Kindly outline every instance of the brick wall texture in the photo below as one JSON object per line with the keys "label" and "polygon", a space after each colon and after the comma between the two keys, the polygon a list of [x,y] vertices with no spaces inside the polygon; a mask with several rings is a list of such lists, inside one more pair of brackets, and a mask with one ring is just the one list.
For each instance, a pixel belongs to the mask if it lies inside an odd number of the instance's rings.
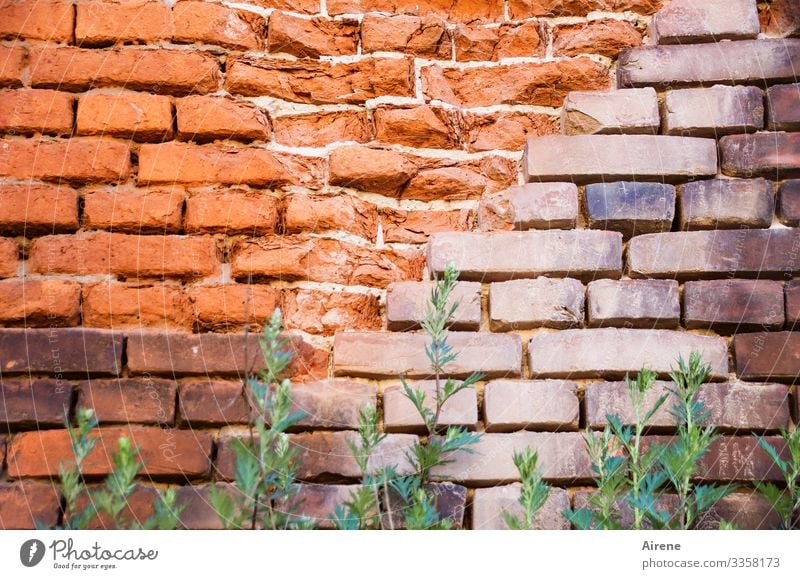
{"label": "brick wall texture", "polygon": [[[71,455],[63,418],[79,405],[95,408],[105,444],[87,462],[88,475],[107,473],[109,450],[122,432],[133,437],[147,465],[130,510],[143,518],[152,507],[152,484],[177,485],[187,528],[213,528],[218,524],[207,502],[209,487],[228,484],[233,466],[230,442],[245,431],[248,415],[240,381],[257,354],[256,332],[279,305],[296,355],[290,369],[297,404],[310,415],[290,437],[303,448],[300,473],[310,514],[324,520],[360,475],[348,449],[361,405],[377,403],[387,433],[381,460],[398,463],[421,427],[397,389],[397,374],[428,378],[419,324],[433,275],[453,261],[461,273],[459,308],[450,341],[461,355],[449,371],[456,378],[481,370],[487,379],[452,400],[441,419],[485,433],[476,449],[436,473],[466,528],[503,528],[501,509],[513,506],[520,491],[511,453],[531,445],[555,491],[540,518],[541,528],[569,528],[560,511],[584,504],[593,474],[580,430],[604,427],[607,413],[629,414],[621,379],[647,365],[665,380],[677,357],[699,350],[712,369],[702,396],[724,434],[702,463],[705,480],[741,482],[742,490],[717,505],[718,515],[746,528],[769,527],[770,512],[747,488],[776,476],[751,434],[773,435],[797,419],[800,356],[800,179],[800,6],[796,0],[413,0],[242,0],[236,3],[192,0],[0,0],[0,529],[59,522],[58,463]],[[669,434],[670,416],[653,416],[655,433]]]}

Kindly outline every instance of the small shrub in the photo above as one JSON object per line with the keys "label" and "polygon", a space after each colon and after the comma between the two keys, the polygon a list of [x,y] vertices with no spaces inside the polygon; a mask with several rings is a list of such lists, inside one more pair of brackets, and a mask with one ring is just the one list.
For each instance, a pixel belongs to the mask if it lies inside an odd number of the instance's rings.
{"label": "small shrub", "polygon": [[533,530],[535,526],[535,517],[545,504],[550,494],[551,487],[543,481],[542,473],[538,466],[538,453],[532,452],[530,448],[519,453],[515,452],[513,458],[514,463],[520,475],[522,483],[519,500],[523,513],[522,517],[517,517],[504,510],[503,517],[508,527],[513,530]]}
{"label": "small shrub", "polygon": [[781,472],[786,487],[782,489],[773,483],[765,482],[756,483],[756,489],[771,505],[781,518],[780,528],[787,530],[800,530],[800,428],[796,427],[792,430],[782,430],[781,434],[790,455],[790,461],[782,459],[778,450],[773,447],[764,437],[757,437],[758,441],[761,446]]}

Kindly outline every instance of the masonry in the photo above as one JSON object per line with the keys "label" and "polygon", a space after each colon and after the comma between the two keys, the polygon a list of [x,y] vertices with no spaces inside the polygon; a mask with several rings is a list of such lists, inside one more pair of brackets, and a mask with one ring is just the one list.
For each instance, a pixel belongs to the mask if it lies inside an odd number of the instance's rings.
{"label": "masonry", "polygon": [[[325,527],[334,505],[360,477],[348,447],[360,406],[377,403],[387,433],[383,460],[398,462],[420,428],[396,391],[397,375],[427,378],[420,322],[432,277],[453,262],[462,273],[452,343],[462,355],[450,371],[455,377],[481,370],[487,379],[451,402],[442,418],[484,433],[474,455],[465,455],[435,474],[451,483],[454,516],[463,528],[504,528],[501,509],[514,507],[520,488],[511,453],[528,445],[537,449],[553,493],[538,521],[540,528],[569,529],[561,510],[585,500],[593,475],[580,430],[603,427],[608,413],[629,414],[620,380],[647,365],[664,380],[678,356],[701,351],[713,372],[701,395],[724,435],[702,462],[705,481],[740,483],[741,489],[721,502],[705,524],[724,518],[743,528],[771,528],[776,516],[751,490],[755,481],[776,476],[751,434],[773,435],[800,418],[797,389],[800,361],[800,166],[800,8],[795,0],[569,0],[244,0],[238,2],[134,0],[0,0],[0,529],[55,526],[62,515],[56,473],[71,451],[63,417],[79,406],[94,407],[107,448],[126,432],[140,448],[146,471],[129,506],[135,517],[147,517],[154,485],[177,486],[185,528],[217,528],[207,497],[211,485],[228,485],[233,469],[230,441],[245,434],[249,415],[241,382],[257,351],[257,331],[276,307],[281,307],[295,357],[290,369],[297,404],[309,413],[291,440],[303,449],[300,472],[308,510]],[[108,453],[97,453],[87,463],[87,476],[103,476],[110,468]],[[652,428],[668,434],[671,417],[657,414]]]}

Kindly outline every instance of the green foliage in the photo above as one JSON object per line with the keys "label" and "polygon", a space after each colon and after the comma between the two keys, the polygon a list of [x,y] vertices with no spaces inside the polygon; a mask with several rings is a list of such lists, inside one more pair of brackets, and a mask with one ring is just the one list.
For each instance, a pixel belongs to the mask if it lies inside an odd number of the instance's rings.
{"label": "green foliage", "polygon": [[511,530],[533,530],[535,526],[535,518],[550,496],[550,486],[542,480],[542,471],[538,468],[538,453],[532,452],[530,448],[526,448],[522,453],[514,452],[513,461],[520,475],[522,483],[519,501],[523,511],[522,517],[517,517],[504,510],[503,515],[505,522]]}
{"label": "green foliage", "polygon": [[792,430],[782,430],[781,435],[789,455],[789,461],[783,459],[778,449],[773,446],[763,437],[757,437],[760,446],[768,455],[773,463],[780,471],[784,480],[785,488],[780,488],[772,483],[761,482],[756,484],[757,491],[770,503],[781,519],[780,528],[788,530],[800,530],[800,428],[796,427]]}

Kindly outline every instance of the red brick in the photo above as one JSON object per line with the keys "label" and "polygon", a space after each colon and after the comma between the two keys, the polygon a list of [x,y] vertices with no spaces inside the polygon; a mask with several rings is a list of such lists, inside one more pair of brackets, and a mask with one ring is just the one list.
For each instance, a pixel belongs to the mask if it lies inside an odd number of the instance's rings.
{"label": "red brick", "polygon": [[508,159],[496,156],[492,156],[448,166],[436,167],[419,171],[408,183],[401,194],[402,198],[425,201],[478,199],[485,193],[501,190],[516,183],[516,168]]}
{"label": "red brick", "polygon": [[769,4],[759,4],[759,17],[761,24],[761,28],[764,33],[770,36],[784,37],[791,36],[797,37],[800,33],[800,15],[798,13],[796,0],[772,0]]}
{"label": "red brick", "polygon": [[584,316],[584,288],[580,281],[573,279],[553,279],[541,277],[534,279],[523,279],[489,284],[489,315],[492,331],[522,330],[542,327],[565,328],[583,325]]}
{"label": "red brick", "polygon": [[800,223],[800,180],[789,180],[781,184],[779,190],[779,198],[780,208],[779,213],[781,221],[785,224],[792,227],[797,227]]}
{"label": "red brick", "polygon": [[460,121],[458,115],[446,109],[421,106],[410,108],[396,108],[380,107],[373,112],[376,128],[376,139],[383,142],[399,144],[414,147],[447,149],[448,148],[459,148],[460,138],[458,126]]}
{"label": "red brick", "polygon": [[166,49],[146,50],[131,48],[122,48],[109,51],[98,51],[69,47],[31,48],[30,61],[30,82],[33,87],[80,91],[91,88],[122,87],[132,90],[152,91],[158,93],[179,95],[214,92],[218,89],[221,76],[218,60],[209,54]]}
{"label": "red brick", "polygon": [[320,0],[247,0],[246,4],[254,5],[269,9],[287,10],[288,11],[306,14],[316,14],[320,12]]}
{"label": "red brick", "polygon": [[46,327],[75,326],[80,325],[80,284],[74,282],[54,279],[26,279],[14,280],[0,283],[0,320],[4,326]]}
{"label": "red brick", "polygon": [[[154,506],[159,492],[156,488],[135,483],[132,487],[123,507],[118,515],[123,522],[119,527],[107,511],[95,512],[86,525],[86,529],[95,530],[121,530],[128,529],[137,524],[144,524],[154,513]],[[77,511],[81,512],[88,507],[93,500],[88,493],[100,490],[101,484],[89,484],[87,491],[79,495],[76,503]],[[63,515],[68,518],[68,512]]]}
{"label": "red brick", "polygon": [[[425,345],[429,343],[427,336],[418,333],[340,332],[334,338],[334,374],[338,376],[351,376],[372,378],[404,376],[411,378],[426,378],[431,375],[430,362],[425,353]],[[446,375],[456,378],[465,377],[474,372],[480,372],[486,377],[520,376],[522,351],[520,336],[512,334],[494,334],[471,332],[452,332],[447,340],[459,358],[446,366]]]}
{"label": "red brick", "polygon": [[173,381],[147,378],[100,380],[82,382],[78,389],[77,408],[92,408],[100,424],[113,423],[136,423],[174,425],[177,387]]}
{"label": "red brick", "polygon": [[[522,485],[517,482],[512,484],[489,488],[481,488],[474,491],[472,503],[472,519],[471,529],[476,530],[505,530],[509,529],[502,513],[507,512],[520,518],[524,514],[519,501]],[[551,488],[549,497],[534,519],[534,525],[537,530],[570,530],[570,524],[563,513],[570,508],[570,499],[566,490],[558,488]]]}
{"label": "red brick", "polygon": [[796,248],[800,242],[800,231],[789,229],[777,229],[761,230],[746,229],[742,230],[726,230],[660,233],[633,237],[628,246],[628,269],[631,277],[647,277],[691,279],[703,279],[735,276],[742,277],[774,277],[798,271],[800,265],[795,258]]}
{"label": "red brick", "polygon": [[266,25],[264,18],[252,12],[235,10],[221,4],[187,1],[179,1],[173,8],[174,31],[173,40],[178,43],[194,43],[216,45],[236,50],[257,50],[263,45],[262,38]]}
{"label": "red brick", "polygon": [[0,141],[0,176],[22,179],[39,179],[47,181],[91,183],[124,181],[128,178],[130,171],[130,151],[125,143],[93,138],[75,139],[68,140],[49,140],[33,139],[29,140],[7,139]]}
{"label": "red brick", "polygon": [[215,286],[200,285],[187,288],[187,293],[193,309],[195,326],[202,331],[228,331],[241,328],[247,323],[259,327],[265,324],[280,302],[280,291],[268,286],[237,284],[213,285]]}
{"label": "red brick", "polygon": [[774,195],[771,182],[761,179],[747,180],[725,179],[691,182],[681,187],[678,206],[681,228],[685,230],[702,229],[770,228],[774,211]]}
{"label": "red brick", "polygon": [[[424,318],[430,302],[431,293],[434,288],[434,282],[396,282],[389,285],[386,298],[386,316],[388,329],[394,331],[406,331],[419,328],[421,322]],[[473,282],[458,282],[455,286],[447,307],[458,305],[451,320],[450,328],[454,330],[479,330],[481,318],[481,284]]]}
{"label": "red brick", "polygon": [[378,212],[376,207],[372,204],[352,195],[319,195],[295,194],[286,198],[283,218],[284,222],[284,229],[286,233],[319,232],[330,230],[345,231],[374,242],[377,235]]}
{"label": "red brick", "polygon": [[207,380],[185,382],[178,385],[178,397],[180,424],[192,427],[217,426],[226,426],[230,424],[247,424],[250,420],[250,410],[244,393],[242,381],[234,381]]}
{"label": "red brick", "polygon": [[232,256],[231,273],[235,279],[263,279],[276,278],[285,281],[305,280],[353,285],[384,287],[390,282],[408,279],[418,279],[421,275],[424,259],[423,255],[416,250],[371,249],[332,239],[315,238],[304,236],[274,236],[238,243]]}
{"label": "red brick", "polygon": [[362,49],[363,53],[390,51],[403,53],[421,57],[445,59],[449,60],[451,56],[451,38],[444,22],[435,16],[419,17],[407,15],[369,13],[364,15],[361,25],[361,37]]}
{"label": "red brick", "polygon": [[361,147],[348,147],[336,148],[330,155],[330,174],[329,181],[331,185],[358,189],[397,197],[418,172],[418,166],[407,156],[399,152]]}
{"label": "red brick", "polygon": [[690,44],[702,42],[719,42],[723,40],[734,40],[756,38],[760,30],[759,18],[756,3],[751,0],[707,0],[701,4],[691,0],[673,0],[653,16],[652,35],[657,44]]}
{"label": "red brick", "polygon": [[[135,427],[99,428],[91,435],[99,439],[94,449],[83,464],[83,473],[88,476],[108,475],[112,468],[112,454],[116,452],[118,439],[123,436],[129,437],[132,444],[139,447],[143,475],[163,479],[180,479],[206,476],[209,472],[212,443],[211,435],[205,432],[155,428]],[[57,475],[60,464],[74,460],[68,432],[64,429],[23,433],[16,435],[9,449],[8,472],[10,478],[33,477],[45,477]]]}
{"label": "red brick", "polygon": [[260,58],[235,57],[228,59],[226,71],[226,88],[230,93],[248,96],[266,96],[294,102],[317,104],[357,104],[381,96],[414,96],[413,66],[410,59],[369,58],[350,63],[333,63],[325,61],[305,61],[271,60]]}
{"label": "red brick", "polygon": [[800,320],[800,280],[796,281],[787,281],[785,285],[785,312],[787,325],[791,330]]}
{"label": "red brick", "polygon": [[14,91],[6,90],[0,91],[0,131],[15,134],[27,134],[40,133],[62,135],[72,133],[73,115],[73,95],[49,90],[25,89]]}
{"label": "red brick", "polygon": [[530,375],[536,378],[566,378],[570,379],[599,377],[618,378],[648,367],[660,376],[666,376],[676,366],[680,356],[687,361],[691,353],[698,352],[710,367],[710,378],[715,379],[725,378],[728,373],[728,354],[726,341],[722,338],[665,330],[648,330],[605,328],[601,329],[577,329],[545,334],[538,334],[531,338],[528,348]]}
{"label": "red brick", "polygon": [[641,46],[643,33],[632,24],[623,20],[611,19],[601,19],[573,25],[560,25],[555,27],[553,33],[553,51],[555,56],[577,56],[581,54],[597,54],[614,59],[624,50],[632,47]]}
{"label": "red brick", "polygon": [[450,231],[467,231],[472,229],[475,219],[475,213],[468,209],[445,211],[413,211],[399,210],[383,207],[381,211],[381,223],[383,231],[384,241],[388,243],[396,242],[401,243],[426,243],[432,233]]}
{"label": "red brick", "polygon": [[175,188],[155,189],[125,189],[119,188],[87,191],[83,196],[83,226],[87,229],[105,229],[123,233],[178,233],[182,226],[184,198],[184,191]]}
{"label": "red brick", "polygon": [[65,0],[3,0],[0,9],[2,16],[0,20],[0,37],[13,37],[54,42],[70,42],[73,36],[74,12],[72,3]]}
{"label": "red brick", "polygon": [[80,46],[102,46],[120,43],[156,43],[172,39],[173,32],[172,10],[162,2],[155,0],[134,0],[117,3],[99,1],[77,3],[75,35],[76,41]]}
{"label": "red brick", "polygon": [[372,330],[381,329],[382,323],[379,299],[374,295],[350,292],[334,292],[300,289],[295,290],[286,290],[283,295],[282,306],[285,326],[290,329],[299,329],[312,334],[332,335],[337,331],[349,329]]}
{"label": "red brick", "polygon": [[27,48],[19,46],[0,46],[0,86],[18,87],[22,85],[23,72],[25,68],[28,56],[28,52]]}
{"label": "red brick", "polygon": [[528,137],[538,135],[559,134],[558,117],[540,113],[502,112],[485,114],[464,113],[465,126],[463,130],[467,149],[471,152],[485,151],[499,149],[517,151],[523,148]]}
{"label": "red brick", "polygon": [[[427,434],[425,423],[414,405],[407,397],[401,385],[395,384],[386,387],[383,392],[384,429],[388,432],[407,432]],[[476,390],[473,386],[461,390],[453,396],[442,406],[438,424],[442,426],[458,426],[472,430],[476,428],[478,420],[478,403]],[[409,387],[415,391],[424,391],[426,396],[425,406],[434,412],[436,408],[436,385],[434,380],[410,382]],[[439,388],[443,388],[443,381]]]}
{"label": "red brick", "polygon": [[180,521],[183,528],[191,530],[224,530],[224,525],[211,502],[210,488],[215,487],[224,492],[233,493],[237,492],[232,485],[224,483],[213,483],[215,484],[183,486],[177,489],[177,503],[186,505],[180,514]]}
{"label": "red brick", "polygon": [[129,327],[169,329],[173,328],[188,330],[192,328],[192,319],[190,306],[187,297],[180,286],[164,285],[146,286],[106,282],[84,285],[82,296],[83,325],[87,326],[107,328]]}
{"label": "red brick", "polygon": [[302,518],[313,521],[314,527],[318,529],[334,529],[336,520],[335,509],[351,499],[352,495],[362,487],[358,485],[312,484],[298,484],[288,500],[282,499],[276,505],[276,511],[287,513],[291,519],[302,520]]}
{"label": "red brick", "polygon": [[333,20],[322,17],[318,17],[311,19],[302,18],[282,12],[277,11],[270,14],[268,32],[268,48],[269,52],[286,53],[302,58],[317,58],[321,56],[340,56],[356,54],[358,42],[358,22],[353,20]]}
{"label": "red brick", "polygon": [[800,370],[800,333],[792,332],[761,332],[736,334],[733,339],[737,375],[744,380],[759,380],[794,381]]}
{"label": "red brick", "polygon": [[755,491],[746,491],[742,492],[735,492],[720,500],[710,509],[699,516],[696,528],[702,530],[714,530],[719,528],[719,521],[725,521],[731,523],[738,529],[749,530],[769,530],[778,528],[780,524],[780,517],[766,500]]}
{"label": "red brick", "polygon": [[624,89],[608,92],[572,92],[568,94],[562,110],[561,121],[562,132],[566,135],[589,134],[657,134],[660,126],[660,118],[658,98],[654,89],[648,87],[641,89]]}
{"label": "red brick", "polygon": [[483,435],[478,443],[470,447],[472,453],[461,451],[454,454],[452,463],[433,469],[433,476],[467,484],[471,486],[490,486],[520,480],[520,475],[512,460],[514,452],[521,452],[527,447],[538,453],[539,459],[538,465],[545,480],[552,483],[569,483],[590,480],[594,475],[582,433],[517,432],[512,434],[494,433]]}
{"label": "red brick", "polygon": [[763,92],[760,88],[739,86],[732,87],[719,85],[708,88],[687,89],[668,91],[665,98],[665,114],[663,128],[664,134],[718,138],[723,135],[753,132],[764,128],[764,115]]}
{"label": "red brick", "polygon": [[456,61],[495,61],[503,58],[543,56],[546,48],[546,41],[545,30],[537,21],[529,21],[518,24],[503,24],[499,27],[486,27],[460,24],[456,27],[454,40],[456,51]]}
{"label": "red brick", "polygon": [[23,185],[0,185],[0,230],[6,233],[13,233],[29,236],[44,233],[72,232],[78,229],[78,193],[68,186],[46,185],[37,185],[32,183]]}
{"label": "red brick", "polygon": [[161,236],[141,236],[101,232],[90,232],[74,235],[55,235],[35,239],[30,247],[29,266],[31,272],[43,274],[59,274],[82,275],[102,274],[118,276],[126,279],[171,277],[185,279],[208,277],[216,275],[220,268],[218,251],[215,240],[211,237]]}
{"label": "red brick", "polygon": [[461,107],[478,107],[505,104],[524,104],[559,107],[568,92],[574,90],[605,90],[609,85],[608,67],[587,58],[580,58],[555,62],[510,64],[493,67],[478,67],[465,69],[443,68],[437,65],[422,68],[422,79],[427,99],[436,99]]}
{"label": "red brick", "polygon": [[724,174],[731,176],[749,178],[757,176],[762,176],[776,181],[788,177],[800,175],[800,133],[780,133],[759,133],[751,135],[734,135],[723,137],[720,141],[721,167]]}
{"label": "red brick", "polygon": [[578,384],[572,382],[557,380],[523,381],[496,380],[484,385],[484,419],[487,432],[511,432],[524,429],[537,430],[577,430],[580,416],[580,402],[577,395]]}
{"label": "red brick", "polygon": [[293,385],[291,392],[293,410],[302,412],[306,415],[297,423],[296,427],[304,430],[309,429],[322,429],[331,430],[348,429],[353,430],[358,428],[359,413],[364,406],[369,405],[376,406],[376,387],[371,384],[355,382],[345,379],[332,379]]}
{"label": "red brick", "polygon": [[449,20],[467,22],[478,20],[496,21],[501,19],[503,15],[503,2],[499,0],[461,0],[454,2],[447,0],[432,0],[422,3],[415,0],[331,0],[327,11],[332,15],[348,13],[384,12],[405,14],[424,15],[433,14]]}
{"label": "red brick", "polygon": [[630,11],[645,15],[653,13],[663,4],[663,0],[509,0],[509,14],[512,19],[518,19],[543,16],[585,16],[593,11],[599,10],[617,12]]}
{"label": "red brick", "polygon": [[5,379],[0,382],[0,423],[7,429],[31,428],[62,426],[70,410],[72,399],[72,389],[70,384],[62,380],[44,379],[36,379],[14,380]]}
{"label": "red brick", "polygon": [[689,329],[711,329],[722,334],[746,331],[780,329],[784,326],[784,295],[782,282],[765,280],[740,280],[726,279],[721,280],[686,282],[684,289],[684,325]]}
{"label": "red brick", "polygon": [[259,148],[236,147],[223,144],[196,145],[172,142],[155,145],[143,145],[139,152],[139,182],[147,184],[170,184],[177,183],[198,184],[213,183],[237,185],[244,184],[273,187],[289,185],[318,186],[322,177],[322,164],[320,159],[274,152]]}
{"label": "red brick", "polygon": [[717,159],[716,142],[712,139],[650,135],[577,135],[573,136],[552,136],[532,137],[528,139],[523,159],[523,168],[526,181],[570,181],[580,184],[626,180],[637,181],[678,182],[700,177],[713,177],[717,172]]}
{"label": "red brick", "polygon": [[20,249],[17,243],[14,239],[0,238],[0,278],[6,278],[15,276],[17,272],[17,267]]}
{"label": "red brick", "polygon": [[[601,231],[553,231],[504,232],[492,233],[437,233],[430,238],[428,252],[428,266],[434,272],[441,274],[449,263],[453,263],[460,273],[460,279],[472,281],[503,281],[523,277],[527,278],[540,276],[561,277],[569,276],[581,279],[591,279],[595,277],[619,277],[621,269],[622,237],[620,233]],[[530,247],[537,247],[537,252],[531,252]]]}
{"label": "red brick", "polygon": [[774,86],[769,88],[767,94],[768,115],[767,117],[768,129],[776,131],[796,131],[800,130],[800,109],[797,104],[800,99],[800,84],[795,84]]}
{"label": "red brick", "polygon": [[0,529],[5,530],[23,529],[32,530],[42,526],[46,528],[53,528],[58,522],[61,506],[61,497],[57,486],[49,484],[40,484],[28,483],[22,484],[0,483]]}
{"label": "red brick", "polygon": [[674,219],[676,194],[674,186],[661,183],[634,182],[606,182],[587,185],[584,190],[585,208],[588,227],[595,229],[606,229],[621,232],[626,240],[636,235],[670,230]]}
{"label": "red brick", "polygon": [[267,115],[254,105],[229,98],[198,96],[189,96],[176,101],[178,136],[183,140],[203,141],[220,139],[255,140],[269,141],[270,127]]}
{"label": "red brick", "polygon": [[191,195],[186,201],[185,220],[185,230],[190,233],[222,233],[230,235],[240,233],[255,236],[274,233],[278,223],[278,199],[260,190],[229,192],[210,191]]}
{"label": "red brick", "polygon": [[[708,453],[701,458],[698,464],[700,471],[698,478],[704,481],[716,481],[726,483],[732,482],[773,481],[783,481],[780,471],[772,462],[755,437],[728,436],[717,439],[712,445]],[[765,437],[784,457],[788,458],[783,439],[777,436]]]}
{"label": "red brick", "polygon": [[680,323],[681,312],[678,281],[672,280],[598,280],[590,283],[587,290],[588,322],[590,327],[619,326],[650,329],[659,328],[676,328]]}
{"label": "red brick", "polygon": [[118,374],[122,367],[123,336],[115,333],[83,328],[52,329],[5,329],[0,332],[0,357],[4,374],[44,374],[60,379],[66,376],[94,374]]}
{"label": "red brick", "polygon": [[275,117],[272,121],[276,142],[285,145],[295,147],[318,147],[341,141],[353,141],[361,143],[369,142],[373,137],[373,128],[366,111],[343,110],[339,111],[322,112],[303,115]]}
{"label": "red brick", "polygon": [[164,96],[125,92],[97,92],[93,91],[81,97],[78,104],[77,121],[77,133],[83,135],[94,135],[120,137],[140,141],[158,141],[172,138],[172,123],[173,119],[172,106],[169,98]]}

